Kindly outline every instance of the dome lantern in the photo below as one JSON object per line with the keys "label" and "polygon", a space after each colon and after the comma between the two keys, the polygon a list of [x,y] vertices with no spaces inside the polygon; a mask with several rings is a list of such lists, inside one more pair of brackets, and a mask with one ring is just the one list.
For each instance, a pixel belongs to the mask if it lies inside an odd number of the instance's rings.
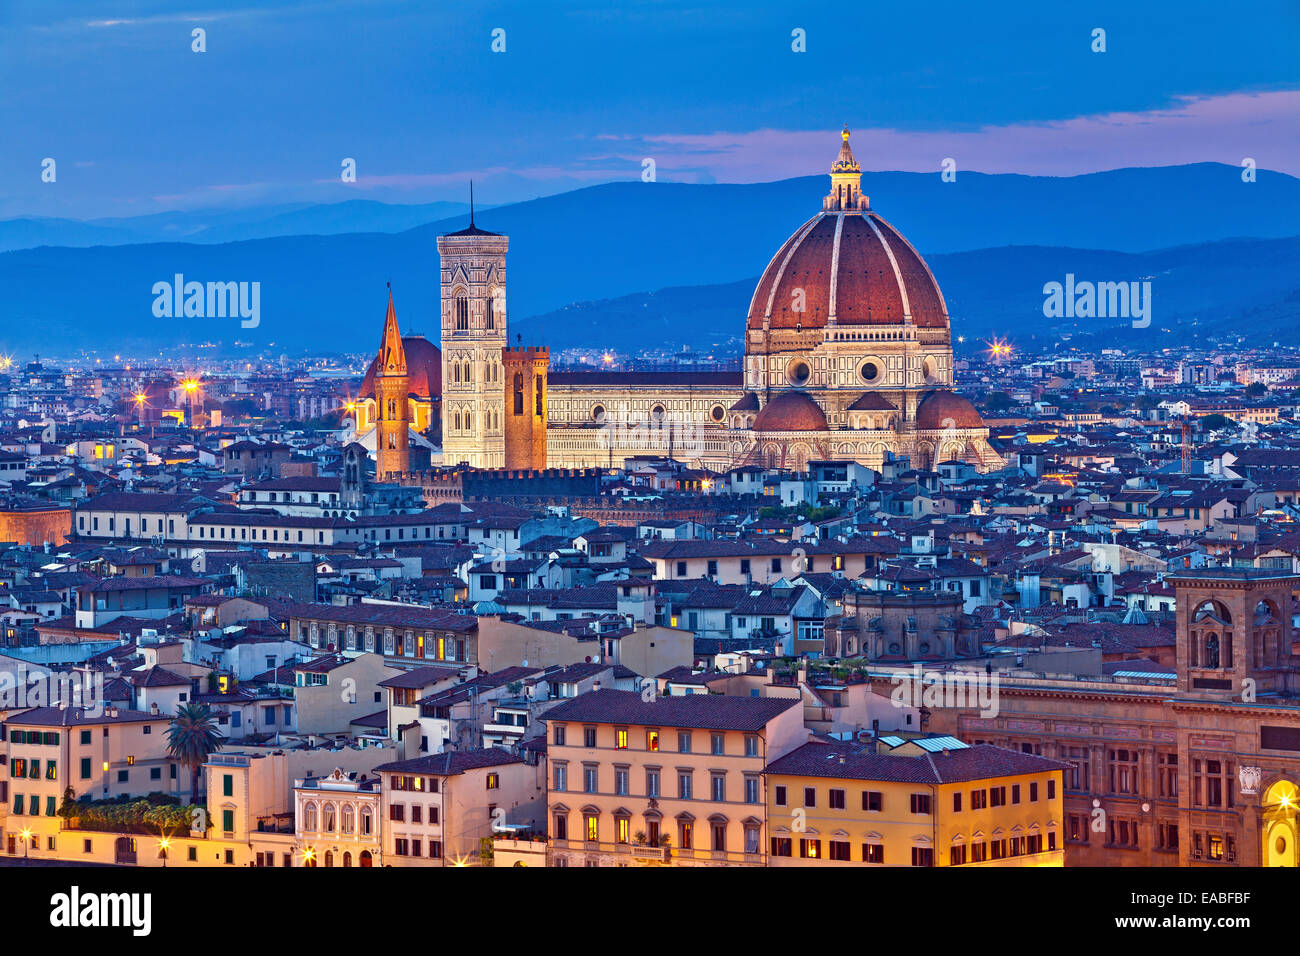
{"label": "dome lantern", "polygon": [[842,142],[839,153],[832,165],[830,173],[832,182],[830,192],[823,201],[823,210],[829,212],[864,211],[869,209],[869,198],[862,195],[860,186],[861,170],[849,144],[850,132],[846,123],[841,134]]}

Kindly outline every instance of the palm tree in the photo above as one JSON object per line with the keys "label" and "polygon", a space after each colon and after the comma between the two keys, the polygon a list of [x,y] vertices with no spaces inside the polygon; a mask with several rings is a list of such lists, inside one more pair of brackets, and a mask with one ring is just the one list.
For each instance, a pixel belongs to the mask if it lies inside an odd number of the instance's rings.
{"label": "palm tree", "polygon": [[206,705],[190,702],[180,704],[167,732],[169,754],[181,764],[190,768],[192,776],[191,800],[198,804],[200,770],[211,754],[220,749],[224,736],[217,729],[214,715]]}

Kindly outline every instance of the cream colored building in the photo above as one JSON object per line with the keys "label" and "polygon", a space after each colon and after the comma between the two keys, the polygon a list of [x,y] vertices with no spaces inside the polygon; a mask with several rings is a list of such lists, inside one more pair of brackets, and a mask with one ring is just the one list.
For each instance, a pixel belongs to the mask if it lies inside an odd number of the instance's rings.
{"label": "cream colored building", "polygon": [[380,653],[327,655],[294,665],[295,681],[294,693],[298,719],[297,729],[299,734],[349,734],[352,721],[384,709],[386,704],[386,694],[380,686],[383,681],[402,673],[398,668],[388,666]]}
{"label": "cream colored building", "polygon": [[382,805],[379,775],[345,771],[337,768],[328,774],[294,780],[295,815],[298,858],[308,867],[369,867],[383,865],[382,848]]}
{"label": "cream colored building", "polygon": [[800,700],[699,694],[648,698],[638,693],[602,689],[581,695],[548,711],[549,863],[556,866],[689,865],[763,865],[767,835],[763,773],[766,763],[801,745],[807,738]]}
{"label": "cream colored building", "polygon": [[495,835],[506,824],[536,824],[544,814],[545,783],[540,767],[528,763],[504,748],[450,751],[384,764],[376,768],[383,781],[383,850],[386,866],[455,866],[480,865],[482,841]]}

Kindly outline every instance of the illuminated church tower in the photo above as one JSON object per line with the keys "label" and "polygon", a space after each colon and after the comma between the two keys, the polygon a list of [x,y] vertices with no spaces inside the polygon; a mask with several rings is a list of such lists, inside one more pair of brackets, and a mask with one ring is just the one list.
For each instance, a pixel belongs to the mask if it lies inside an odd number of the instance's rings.
{"label": "illuminated church tower", "polygon": [[443,449],[443,463],[452,466],[463,462],[477,468],[499,468],[505,466],[503,349],[507,344],[505,260],[509,242],[508,237],[475,227],[472,214],[469,228],[437,238],[440,256]]}
{"label": "illuminated church tower", "polygon": [[409,380],[404,348],[396,317],[390,285],[388,305],[374,381],[376,405],[376,479],[383,482],[389,475],[403,475],[410,471],[409,436],[410,420],[408,394]]}

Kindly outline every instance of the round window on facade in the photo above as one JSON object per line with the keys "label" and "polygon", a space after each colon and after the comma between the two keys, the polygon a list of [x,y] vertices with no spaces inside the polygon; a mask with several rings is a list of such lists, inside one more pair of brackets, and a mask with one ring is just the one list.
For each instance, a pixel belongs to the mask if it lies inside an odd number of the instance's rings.
{"label": "round window on facade", "polygon": [[875,384],[881,379],[881,369],[879,363],[869,360],[862,363],[859,369],[859,374],[863,383],[868,384]]}
{"label": "round window on facade", "polygon": [[936,360],[933,356],[927,356],[923,361],[922,366],[922,370],[926,384],[937,384],[939,375],[938,370],[938,364]]}
{"label": "round window on facade", "polygon": [[651,410],[651,418],[656,421],[661,421],[665,418],[666,410],[662,404],[655,404]]}
{"label": "round window on facade", "polygon": [[790,384],[797,387],[807,384],[811,377],[811,369],[807,361],[800,359],[796,359],[791,362],[787,369],[787,376]]}
{"label": "round window on facade", "polygon": [[715,404],[710,411],[710,416],[713,421],[719,423],[723,421],[725,417],[725,408],[720,404]]}
{"label": "round window on facade", "polygon": [[591,417],[594,422],[602,422],[606,416],[606,410],[603,405],[597,404],[591,408]]}

